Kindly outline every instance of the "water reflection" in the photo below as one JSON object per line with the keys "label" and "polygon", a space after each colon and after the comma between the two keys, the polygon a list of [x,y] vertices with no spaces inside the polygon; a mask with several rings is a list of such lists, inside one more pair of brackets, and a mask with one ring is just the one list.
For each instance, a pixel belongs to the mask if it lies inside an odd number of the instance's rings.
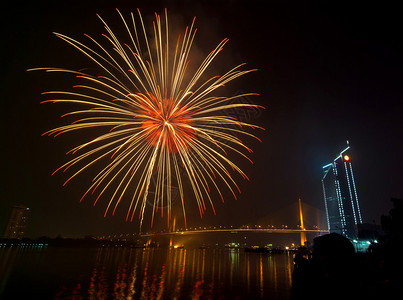
{"label": "water reflection", "polygon": [[4,288],[9,276],[12,269],[14,265],[17,254],[17,252],[15,248],[10,247],[8,248],[4,248],[0,250],[0,295]]}
{"label": "water reflection", "polygon": [[[89,280],[88,295],[89,299],[100,299],[111,295],[115,299],[131,298],[150,299],[162,299],[171,298],[175,299],[188,298],[197,299],[201,297],[208,299],[231,295],[243,298],[251,297],[258,298],[265,298],[271,296],[278,298],[282,295],[286,298],[291,285],[292,257],[285,255],[274,255],[250,253],[246,253],[237,249],[168,249],[98,249],[95,265]],[[76,294],[80,290],[76,289],[72,294]],[[110,288],[107,283],[113,283]]]}
{"label": "water reflection", "polygon": [[[25,275],[25,279],[30,276],[40,279],[51,272],[58,273],[53,287],[47,286],[47,290],[54,290],[53,299],[154,299],[210,299],[225,298],[254,299],[265,298],[288,299],[291,285],[291,279],[293,260],[291,255],[283,254],[246,253],[239,249],[158,249],[101,248],[97,249],[79,249],[74,252],[65,251],[59,260],[69,260],[84,255],[77,266],[67,266],[63,264],[57,265],[57,260],[42,258],[41,267],[29,274]],[[4,261],[16,261],[18,257],[10,260],[10,255],[18,256],[18,254],[4,252],[0,258],[0,275],[10,274],[12,266],[6,265]],[[55,249],[47,249],[44,256],[58,256],[50,253]],[[53,263],[53,268],[47,267],[45,263]],[[41,269],[47,270],[47,274],[42,273]],[[88,251],[85,255],[79,251]],[[65,270],[59,269],[63,265]],[[65,272],[64,277],[59,274]]]}

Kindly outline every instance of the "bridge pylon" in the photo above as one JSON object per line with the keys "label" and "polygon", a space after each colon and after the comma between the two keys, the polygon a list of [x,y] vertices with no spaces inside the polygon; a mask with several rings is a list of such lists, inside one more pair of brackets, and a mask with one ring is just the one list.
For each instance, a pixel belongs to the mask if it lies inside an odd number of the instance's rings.
{"label": "bridge pylon", "polygon": [[301,198],[299,198],[299,209],[300,223],[300,227],[301,231],[300,234],[301,242],[301,246],[305,246],[305,245],[307,241],[305,229],[303,219],[302,205]]}
{"label": "bridge pylon", "polygon": [[[172,235],[170,236],[169,247],[172,248],[173,246],[173,237]],[[176,218],[174,218],[172,228],[172,232],[175,232]]]}

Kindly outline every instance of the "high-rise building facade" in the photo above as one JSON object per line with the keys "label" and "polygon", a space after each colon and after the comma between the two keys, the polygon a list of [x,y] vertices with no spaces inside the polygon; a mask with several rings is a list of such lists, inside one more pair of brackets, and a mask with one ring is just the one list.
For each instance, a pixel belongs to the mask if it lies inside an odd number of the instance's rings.
{"label": "high-rise building facade", "polygon": [[14,206],[11,212],[11,213],[5,232],[4,237],[7,238],[11,238],[20,239],[24,236],[26,227],[30,213],[30,212],[29,208],[25,206],[20,205],[18,206]]}
{"label": "high-rise building facade", "polygon": [[347,140],[347,147],[330,163],[324,166],[323,167],[323,174],[322,183],[327,219],[329,231],[341,234],[350,239],[355,239],[357,236],[357,225],[362,224],[362,220],[355,181],[352,165],[353,158],[350,154],[350,146]]}

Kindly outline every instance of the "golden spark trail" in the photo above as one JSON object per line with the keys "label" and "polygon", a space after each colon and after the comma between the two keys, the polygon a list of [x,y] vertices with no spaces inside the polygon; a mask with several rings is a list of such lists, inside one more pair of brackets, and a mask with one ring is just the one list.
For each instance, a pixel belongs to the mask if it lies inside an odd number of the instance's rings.
{"label": "golden spark trail", "polygon": [[232,109],[261,109],[261,106],[242,102],[242,98],[259,95],[253,92],[227,97],[217,95],[217,91],[230,82],[255,70],[242,70],[245,64],[237,65],[222,75],[204,79],[206,72],[228,41],[224,39],[209,53],[192,74],[188,71],[192,45],[196,35],[195,19],[177,39],[172,48],[168,42],[169,38],[168,15],[165,9],[165,19],[156,14],[151,31],[147,31],[141,14],[138,9],[140,27],[136,25],[135,15],[131,13],[131,22],[127,22],[122,13],[118,11],[129,39],[128,43],[122,43],[103,19],[98,15],[106,31],[102,42],[86,34],[89,45],[59,33],[54,34],[79,51],[98,67],[98,74],[61,68],[41,68],[29,69],[72,74],[80,83],[73,86],[74,91],[52,91],[41,93],[49,98],[41,103],[68,103],[82,108],[62,114],[63,119],[75,118],[72,122],[47,131],[43,135],[55,136],[76,130],[89,132],[87,140],[65,153],[75,156],[51,173],[75,169],[64,185],[88,169],[104,164],[95,174],[89,187],[83,195],[81,201],[90,194],[96,196],[95,204],[109,191],[111,195],[106,205],[105,218],[111,210],[113,215],[121,203],[127,203],[126,221],[132,221],[137,211],[141,226],[145,216],[147,203],[151,204],[151,227],[157,213],[166,216],[168,224],[172,216],[172,188],[177,187],[186,226],[185,191],[190,187],[202,217],[207,208],[206,201],[215,214],[213,190],[224,200],[219,181],[236,197],[236,191],[241,192],[230,172],[239,173],[245,180],[249,177],[227,156],[231,152],[251,162],[247,154],[253,151],[241,141],[241,136],[259,139],[247,129],[264,129],[258,126],[244,122],[229,114]]}

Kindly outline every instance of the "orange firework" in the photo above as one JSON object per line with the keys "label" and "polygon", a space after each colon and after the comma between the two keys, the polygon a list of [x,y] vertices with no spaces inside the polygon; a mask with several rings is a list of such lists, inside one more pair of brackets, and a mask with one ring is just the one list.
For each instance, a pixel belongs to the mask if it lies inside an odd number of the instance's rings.
{"label": "orange firework", "polygon": [[188,144],[191,143],[195,132],[192,128],[193,123],[191,109],[184,106],[178,107],[174,107],[175,100],[164,98],[159,100],[151,94],[148,96],[141,94],[137,96],[142,99],[145,103],[142,109],[138,111],[138,119],[141,120],[142,127],[146,129],[145,135],[152,145],[158,147],[158,140],[160,136],[164,136],[165,142],[170,152],[178,152],[178,147],[183,147],[184,149],[188,149]]}
{"label": "orange firework", "polygon": [[130,25],[118,10],[128,36],[129,43],[122,44],[109,27],[101,18],[107,33],[103,35],[112,51],[95,39],[85,34],[93,46],[86,45],[74,39],[61,34],[54,34],[76,48],[98,66],[99,74],[95,75],[59,68],[36,68],[50,72],[61,72],[74,74],[81,83],[74,86],[74,91],[53,91],[42,93],[53,97],[42,102],[68,103],[84,107],[62,115],[76,117],[74,122],[51,130],[43,134],[56,136],[67,132],[92,128],[98,128],[87,141],[75,147],[67,153],[77,155],[56,170],[76,169],[65,183],[96,164],[107,159],[107,163],[97,173],[81,200],[90,193],[97,195],[94,206],[107,190],[112,192],[105,211],[105,217],[110,210],[114,213],[123,199],[128,205],[126,220],[133,220],[135,212],[139,211],[140,227],[143,221],[147,201],[152,204],[152,224],[155,214],[160,208],[162,216],[166,208],[168,223],[171,217],[172,203],[172,186],[177,187],[182,204],[183,215],[186,222],[184,187],[189,185],[197,202],[201,217],[206,209],[206,202],[210,204],[215,214],[210,185],[223,198],[217,178],[236,196],[234,188],[240,190],[228,170],[233,170],[247,178],[243,171],[227,157],[228,149],[250,160],[243,151],[252,152],[240,139],[241,135],[257,138],[245,129],[263,128],[238,120],[227,113],[231,109],[261,107],[247,103],[236,103],[240,98],[257,94],[249,93],[226,97],[216,96],[216,90],[232,80],[255,70],[240,70],[244,64],[240,64],[222,75],[203,80],[202,76],[229,39],[224,39],[207,56],[194,73],[185,77],[190,57],[190,51],[195,36],[194,21],[177,40],[175,47],[170,48],[167,12],[165,10],[165,23],[157,13],[153,25],[153,38],[149,40],[140,11],[138,15],[140,27],[136,26],[135,17],[132,12]]}

